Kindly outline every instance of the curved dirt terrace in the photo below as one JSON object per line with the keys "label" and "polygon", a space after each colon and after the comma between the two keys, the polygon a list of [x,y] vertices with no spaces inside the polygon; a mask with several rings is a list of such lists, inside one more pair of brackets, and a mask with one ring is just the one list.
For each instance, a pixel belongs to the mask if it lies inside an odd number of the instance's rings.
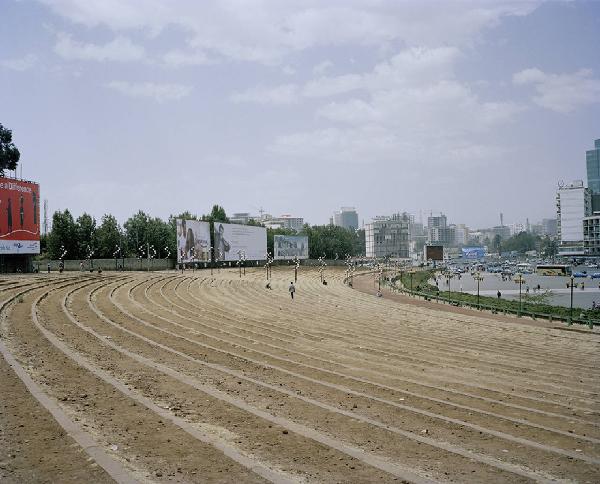
{"label": "curved dirt terrace", "polygon": [[[317,269],[301,268],[294,301],[287,290],[294,271],[276,267],[268,290],[263,269],[248,269],[241,279],[237,270],[186,272],[54,275],[5,277],[0,280],[0,343],[5,356],[0,357],[0,482],[27,482],[143,482],[598,482],[600,478],[600,334],[596,331],[567,332],[545,322],[524,320],[421,301],[386,291],[377,298],[372,275],[354,277],[354,290],[343,284],[344,270],[327,269],[327,287],[321,284]],[[40,394],[66,418],[62,421],[40,403]],[[73,440],[72,432],[92,440]],[[39,394],[23,383],[29,378]],[[89,441],[98,452],[89,452]]]}

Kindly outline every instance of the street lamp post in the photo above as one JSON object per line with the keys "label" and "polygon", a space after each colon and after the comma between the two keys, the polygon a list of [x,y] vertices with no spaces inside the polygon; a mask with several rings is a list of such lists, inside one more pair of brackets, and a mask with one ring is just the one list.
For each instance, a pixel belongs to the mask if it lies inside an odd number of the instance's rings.
{"label": "street lamp post", "polygon": [[572,325],[573,313],[573,288],[575,284],[574,281],[574,277],[572,274],[570,277],[570,283],[567,284],[570,288],[570,314],[568,324],[570,326]]}
{"label": "street lamp post", "polygon": [[479,308],[480,300],[480,281],[483,281],[484,278],[481,275],[479,271],[477,271],[477,272],[473,274],[473,279],[477,281],[477,305]]}
{"label": "street lamp post", "polygon": [[298,270],[300,266],[300,262],[298,256],[295,256],[293,260],[294,264],[294,282],[297,282],[298,272]]}
{"label": "street lamp post", "polygon": [[444,275],[446,279],[448,288],[448,303],[450,303],[450,299],[451,287],[450,282],[454,275],[451,271],[447,270],[446,271]]}
{"label": "street lamp post", "polygon": [[113,252],[113,256],[115,259],[115,271],[119,270],[118,269],[118,257],[121,251],[121,250],[120,246],[116,245],[115,247],[115,251]]}
{"label": "street lamp post", "polygon": [[519,284],[519,312],[518,314],[519,318],[521,316],[522,308],[522,285],[526,282],[522,275],[519,272],[514,280],[515,283]]}
{"label": "street lamp post", "polygon": [[321,282],[323,285],[324,277],[324,270],[327,264],[325,262],[325,256],[322,256],[318,258],[318,260],[320,264],[320,268],[319,269]]}

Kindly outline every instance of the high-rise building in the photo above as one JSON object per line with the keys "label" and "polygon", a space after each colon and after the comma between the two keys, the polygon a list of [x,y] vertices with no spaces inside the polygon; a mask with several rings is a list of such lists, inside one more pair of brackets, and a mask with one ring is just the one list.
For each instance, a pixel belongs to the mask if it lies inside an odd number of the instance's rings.
{"label": "high-rise building", "polygon": [[551,219],[545,218],[547,219],[542,219],[541,226],[542,224],[542,229],[541,236],[555,237],[557,234],[557,218],[549,218]]}
{"label": "high-rise building", "polygon": [[447,219],[445,215],[440,213],[441,214],[435,216],[431,215],[428,217],[427,236],[427,243],[431,245],[443,245],[446,247],[455,246],[455,225],[449,226],[447,224]]}
{"label": "high-rise building", "polygon": [[586,151],[586,157],[587,175],[588,187],[593,194],[600,194],[600,139],[595,139],[595,148],[591,150]]}
{"label": "high-rise building", "polygon": [[278,217],[273,217],[269,215],[263,216],[263,225],[268,228],[282,228],[289,229],[297,231],[297,232],[301,230],[304,224],[304,219],[301,217],[293,217],[289,214],[285,214]]}
{"label": "high-rise building", "polygon": [[468,244],[469,236],[469,228],[464,224],[459,224],[455,226],[455,244],[458,246],[464,246]]}
{"label": "high-rise building", "polygon": [[341,210],[334,212],[332,219],[332,224],[338,226],[351,230],[355,230],[359,228],[358,221],[358,215],[354,207],[341,207]]}
{"label": "high-rise building", "polygon": [[402,258],[410,258],[410,218],[406,216],[408,214],[396,214],[389,217],[390,216],[377,217],[369,223],[365,224],[365,234],[366,256],[373,258],[385,257]]}
{"label": "high-rise building", "polygon": [[559,255],[584,255],[584,228],[583,219],[588,216],[592,215],[592,207],[590,190],[584,187],[583,181],[579,180],[566,185],[559,185],[556,196],[557,218],[557,233],[559,241]]}

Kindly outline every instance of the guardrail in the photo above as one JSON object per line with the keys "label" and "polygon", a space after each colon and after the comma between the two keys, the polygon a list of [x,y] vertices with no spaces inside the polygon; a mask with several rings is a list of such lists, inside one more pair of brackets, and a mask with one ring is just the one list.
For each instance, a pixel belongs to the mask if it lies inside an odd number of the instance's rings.
{"label": "guardrail", "polygon": [[385,285],[393,291],[421,298],[427,301],[432,301],[439,302],[459,307],[466,307],[483,311],[488,311],[494,314],[515,315],[518,317],[529,317],[534,320],[539,319],[544,319],[550,322],[556,321],[566,323],[569,327],[573,324],[578,324],[587,325],[591,330],[596,326],[600,326],[600,321],[596,320],[580,318],[573,318],[546,313],[542,313],[524,310],[508,308],[456,299],[438,294],[434,294],[405,288],[400,280],[401,288],[394,282],[382,277],[382,285]]}

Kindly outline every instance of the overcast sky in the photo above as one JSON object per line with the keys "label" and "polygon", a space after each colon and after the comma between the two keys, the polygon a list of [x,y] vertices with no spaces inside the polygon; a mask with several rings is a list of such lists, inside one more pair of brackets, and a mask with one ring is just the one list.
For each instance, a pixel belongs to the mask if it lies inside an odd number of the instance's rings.
{"label": "overcast sky", "polygon": [[64,0],[0,1],[0,123],[13,130],[14,140],[20,149],[24,178],[38,180],[51,211],[68,208],[77,216],[85,210],[98,218],[112,212],[121,222],[139,209],[160,217],[188,210],[202,215],[215,203],[223,205],[228,213],[265,211],[274,215],[293,214],[315,224],[324,224],[339,206],[356,206],[361,221],[399,211],[426,214],[443,210],[451,223],[465,223],[473,228],[497,225],[502,211],[506,224],[554,216],[555,192],[558,180],[585,179],[585,152],[600,135],[600,2],[412,2],[365,0],[274,1]]}

